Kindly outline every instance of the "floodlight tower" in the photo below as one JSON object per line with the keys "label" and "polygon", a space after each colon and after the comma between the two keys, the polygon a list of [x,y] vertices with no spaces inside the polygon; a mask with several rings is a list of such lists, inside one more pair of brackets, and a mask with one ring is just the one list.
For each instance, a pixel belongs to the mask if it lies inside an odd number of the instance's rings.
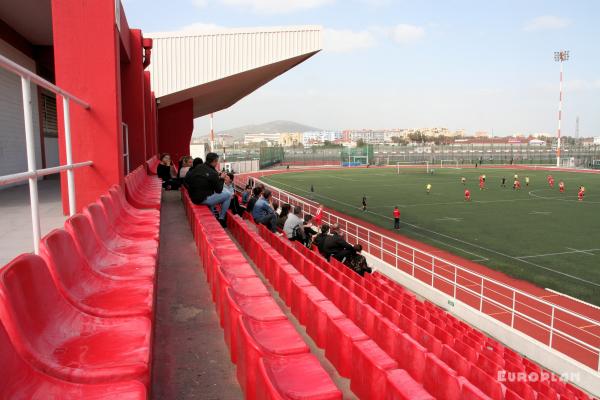
{"label": "floodlight tower", "polygon": [[554,53],[554,58],[556,62],[559,62],[560,66],[560,83],[559,88],[560,92],[559,97],[558,119],[557,142],[557,167],[560,167],[561,145],[561,123],[562,115],[563,85],[563,63],[569,59],[569,50],[562,50]]}

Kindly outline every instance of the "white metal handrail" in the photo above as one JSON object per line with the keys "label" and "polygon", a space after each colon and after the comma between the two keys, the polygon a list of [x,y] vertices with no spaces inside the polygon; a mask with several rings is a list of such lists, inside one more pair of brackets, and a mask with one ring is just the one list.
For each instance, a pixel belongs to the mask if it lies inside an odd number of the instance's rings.
{"label": "white metal handrail", "polygon": [[[74,169],[92,165],[91,161],[73,164],[72,153],[70,107],[70,100],[89,110],[90,105],[86,102],[46,80],[4,56],[0,54],[0,67],[21,77],[22,94],[25,129],[26,146],[28,171],[4,176],[0,176],[0,186],[25,180],[29,180],[30,201],[32,221],[34,253],[39,254],[39,243],[41,236],[37,179],[41,176],[67,171],[67,182],[69,206],[69,215],[75,214],[76,204]],[[62,97],[63,105],[66,165],[38,170],[36,164],[35,144],[33,122],[33,113],[31,87],[32,82]]]}
{"label": "white metal handrail", "polygon": [[[395,258],[395,267],[398,268],[399,261],[412,267],[411,275],[417,279],[414,271],[421,271],[431,275],[431,287],[435,280],[442,281],[452,286],[454,299],[457,300],[457,289],[470,294],[479,300],[479,311],[483,312],[484,302],[511,313],[511,328],[514,328],[515,317],[525,319],[549,332],[549,341],[545,344],[552,348],[553,338],[557,335],[570,341],[599,357],[596,371],[600,372],[600,348],[584,341],[556,327],[555,321],[561,321],[556,316],[556,310],[573,317],[595,327],[600,327],[600,322],[586,316],[547,301],[495,280],[405,243],[386,237],[381,233],[377,232],[329,212],[323,211],[324,220],[328,222],[344,223],[346,234],[367,243],[367,252],[373,255],[374,251],[379,253],[383,259],[383,253]],[[254,182],[260,182],[271,190],[274,198],[281,202],[294,203],[303,206],[308,213],[314,214],[317,206],[311,201],[265,183],[258,178],[254,178]],[[526,304],[521,301],[516,301],[517,296],[531,300],[538,306],[544,306],[550,309],[550,319],[548,323],[526,314],[516,309],[517,303]],[[512,301],[511,307],[484,295],[485,283],[505,289],[511,293]],[[465,273],[475,279],[481,290],[476,291],[457,282],[458,271]],[[438,273],[440,269],[444,270],[443,265],[453,267],[454,280]],[[401,257],[398,252],[398,245],[406,249],[412,258]],[[431,268],[420,265],[417,261],[423,261],[423,257],[430,259]],[[384,248],[384,239],[389,243],[394,245],[395,253]],[[366,239],[358,234],[359,229],[362,235],[367,234]],[[355,233],[350,232],[349,227],[352,227]],[[377,237],[379,244],[373,242]],[[585,331],[586,335],[590,335],[590,332]],[[460,279],[466,279],[462,275]],[[490,291],[489,287],[486,291]]]}

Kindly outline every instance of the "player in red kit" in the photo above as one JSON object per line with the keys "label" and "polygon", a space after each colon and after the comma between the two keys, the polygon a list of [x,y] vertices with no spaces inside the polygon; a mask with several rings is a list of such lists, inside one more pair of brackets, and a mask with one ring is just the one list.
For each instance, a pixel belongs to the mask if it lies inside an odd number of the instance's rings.
{"label": "player in red kit", "polygon": [[583,201],[585,191],[584,193],[584,191],[583,187],[580,187],[578,193],[578,201]]}
{"label": "player in red kit", "polygon": [[400,213],[400,212],[397,206],[396,205],[393,211],[394,223],[394,229],[399,229]]}
{"label": "player in red kit", "polygon": [[479,186],[480,190],[485,190],[485,178],[482,176],[480,176],[479,181]]}
{"label": "player in red kit", "polygon": [[470,191],[467,189],[465,189],[464,193],[465,197],[465,201],[470,201],[471,199],[470,195]]}
{"label": "player in red kit", "polygon": [[558,187],[559,185],[559,191],[560,193],[564,193],[565,189],[565,185],[563,181],[560,181]]}

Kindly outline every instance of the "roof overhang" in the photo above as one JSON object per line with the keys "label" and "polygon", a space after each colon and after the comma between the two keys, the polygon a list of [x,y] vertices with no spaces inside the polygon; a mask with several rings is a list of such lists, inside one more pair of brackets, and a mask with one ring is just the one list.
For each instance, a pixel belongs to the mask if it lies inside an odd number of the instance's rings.
{"label": "roof overhang", "polygon": [[190,99],[194,100],[194,119],[229,107],[268,82],[309,58],[321,50],[321,27],[305,27],[274,28],[264,29],[245,29],[195,33],[183,32],[145,35],[153,38],[154,45],[150,67],[152,86],[161,108]]}

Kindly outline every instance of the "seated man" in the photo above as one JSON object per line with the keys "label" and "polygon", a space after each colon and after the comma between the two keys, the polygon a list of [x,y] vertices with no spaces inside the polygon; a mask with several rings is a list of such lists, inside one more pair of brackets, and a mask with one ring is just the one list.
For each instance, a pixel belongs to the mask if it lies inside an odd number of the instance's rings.
{"label": "seated man", "polygon": [[262,186],[257,186],[253,188],[252,192],[252,196],[248,201],[246,205],[246,210],[250,213],[252,213],[255,205],[257,201],[262,193],[264,189]]}
{"label": "seated man", "polygon": [[343,262],[344,259],[350,255],[353,255],[355,251],[353,246],[348,243],[340,234],[340,229],[338,224],[333,224],[330,229],[332,234],[325,239],[323,244],[324,256],[329,260],[331,256],[332,256],[339,261]]}
{"label": "seated man", "polygon": [[357,273],[363,277],[365,272],[370,273],[373,271],[367,264],[366,259],[361,253],[363,247],[359,244],[355,244],[354,247],[355,253],[346,257],[344,264]]}
{"label": "seated man", "polygon": [[284,224],[283,230],[289,240],[304,242],[305,237],[303,228],[302,207],[300,206],[295,206],[292,214],[289,214]]}
{"label": "seated man", "polygon": [[314,245],[316,245],[319,251],[319,253],[323,254],[323,245],[325,240],[328,236],[329,230],[330,228],[328,224],[323,224],[320,229],[320,233],[316,235],[313,241]]}
{"label": "seated man", "polygon": [[201,204],[210,206],[214,213],[216,204],[221,204],[221,209],[218,218],[222,226],[225,226],[225,217],[231,201],[231,194],[227,191],[223,191],[224,180],[226,175],[224,172],[220,173],[216,171],[219,157],[216,153],[207,153],[205,163],[194,168],[189,171],[185,178],[186,185],[188,189],[190,197],[193,203],[198,205]]}
{"label": "seated man", "polygon": [[252,215],[255,222],[267,226],[271,232],[277,232],[276,226],[277,216],[270,203],[271,199],[271,191],[266,189],[263,193],[261,198],[257,200],[252,211]]}

